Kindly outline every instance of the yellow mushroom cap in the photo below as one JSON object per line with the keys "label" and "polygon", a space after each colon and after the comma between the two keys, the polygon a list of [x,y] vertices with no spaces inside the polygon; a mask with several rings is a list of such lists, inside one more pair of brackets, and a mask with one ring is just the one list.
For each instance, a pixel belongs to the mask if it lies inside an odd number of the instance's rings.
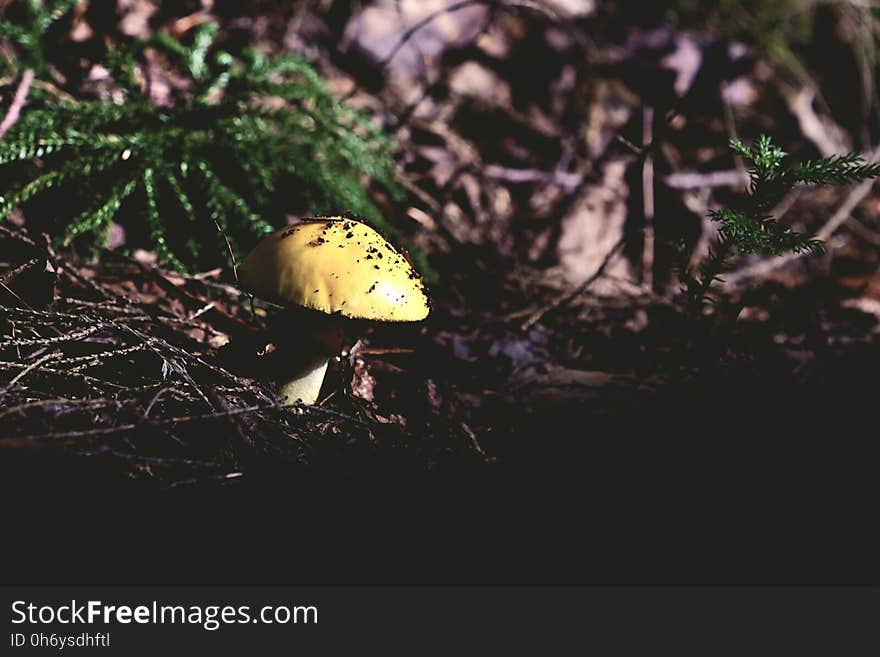
{"label": "yellow mushroom cap", "polygon": [[239,268],[239,279],[243,288],[261,298],[287,304],[292,304],[330,314],[338,313],[348,318],[387,321],[416,321],[426,318],[430,308],[422,281],[404,256],[370,226],[341,216],[309,220],[275,231],[260,241]]}

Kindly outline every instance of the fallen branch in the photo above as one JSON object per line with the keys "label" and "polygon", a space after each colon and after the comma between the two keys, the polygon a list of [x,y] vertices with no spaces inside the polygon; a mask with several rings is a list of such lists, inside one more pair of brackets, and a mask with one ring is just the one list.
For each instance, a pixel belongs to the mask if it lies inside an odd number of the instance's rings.
{"label": "fallen branch", "polygon": [[[126,386],[121,385],[86,375],[76,372],[55,369],[41,366],[33,370],[39,372],[48,374],[62,378],[74,379],[89,384],[90,389],[103,386],[107,387],[111,387],[118,390],[129,390]],[[19,363],[4,361],[0,361],[0,370],[5,369],[12,369],[17,370],[30,368],[32,366]]]}
{"label": "fallen branch", "polygon": [[0,139],[2,139],[8,131],[17,121],[34,79],[34,73],[32,69],[28,68],[22,72],[21,80],[17,88],[12,101],[0,125]]}
{"label": "fallen branch", "polygon": [[743,170],[727,170],[702,173],[698,172],[678,172],[667,175],[663,180],[664,184],[669,188],[686,190],[731,187],[739,187],[747,185],[750,180],[748,173]]}
{"label": "fallen branch", "polygon": [[642,119],[642,147],[645,154],[642,169],[643,221],[642,286],[647,290],[653,290],[654,246],[655,239],[654,230],[654,166],[651,151],[653,139],[653,130],[654,112],[653,107],[647,105],[643,108]]}
{"label": "fallen branch", "polygon": [[11,379],[7,385],[0,393],[0,399],[23,378],[33,371],[40,368],[41,365],[50,360],[57,359],[59,354],[50,352],[50,353],[44,355],[33,363],[24,368],[24,369]]}
{"label": "fallen branch", "polygon": [[518,169],[491,164],[484,167],[483,174],[487,177],[513,183],[542,182],[556,185],[568,191],[573,191],[582,185],[584,178],[581,174],[559,171],[550,172],[534,169]]}
{"label": "fallen branch", "polygon": [[41,261],[37,258],[32,258],[26,262],[0,275],[0,283],[7,284],[11,282],[16,277],[32,268]]}
{"label": "fallen branch", "polygon": [[0,342],[0,349],[12,347],[33,346],[43,346],[62,342],[75,341],[87,337],[92,334],[105,327],[104,323],[97,323],[82,330],[52,338],[39,338],[11,340]]}
{"label": "fallen branch", "polygon": [[[594,282],[600,278],[611,261],[623,247],[626,240],[622,237],[612,249],[607,254],[595,272],[571,291],[555,299],[549,303],[531,313],[521,326],[521,330],[527,331],[539,321],[548,313],[568,304],[585,292]],[[514,318],[522,313],[509,315],[509,318]]]}
{"label": "fallen branch", "polygon": [[586,37],[564,13],[542,3],[529,0],[460,0],[439,9],[423,17],[406,30],[402,34],[378,64],[382,68],[387,66],[417,32],[441,16],[459,11],[472,6],[484,6],[509,11],[520,9],[532,10],[555,22],[562,28],[567,30],[587,55],[592,55],[590,44]]}
{"label": "fallen branch", "polygon": [[158,420],[148,420],[138,423],[128,423],[110,427],[104,427],[71,431],[37,434],[0,438],[0,448],[9,443],[23,443],[96,437],[128,432],[145,428],[161,428],[252,413],[298,409],[306,413],[324,413],[337,417],[342,417],[364,426],[374,426],[370,423],[338,412],[328,412],[328,410],[296,402],[292,404],[275,404],[255,405],[234,409],[203,414],[179,416]]}

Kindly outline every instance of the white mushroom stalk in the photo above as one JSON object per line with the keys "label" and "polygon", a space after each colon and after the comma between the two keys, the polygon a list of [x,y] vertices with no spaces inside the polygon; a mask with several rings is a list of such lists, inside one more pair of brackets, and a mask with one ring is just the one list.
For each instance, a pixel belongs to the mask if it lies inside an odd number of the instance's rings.
{"label": "white mushroom stalk", "polygon": [[277,393],[278,400],[284,404],[293,404],[298,401],[307,404],[314,404],[318,399],[329,361],[341,352],[344,333],[343,319],[336,315],[327,315],[317,312],[290,308],[278,315],[272,331],[273,339],[285,364],[285,376],[279,377]]}
{"label": "white mushroom stalk", "polygon": [[279,400],[282,404],[292,404],[299,401],[305,404],[314,404],[318,399],[329,361],[326,357],[318,356],[302,368],[291,372],[291,379],[278,387],[277,395]]}
{"label": "white mushroom stalk", "polygon": [[240,281],[243,288],[261,298],[315,312],[298,315],[304,322],[290,327],[291,339],[280,339],[281,348],[290,351],[290,369],[287,377],[279,381],[278,396],[283,403],[292,403],[298,400],[313,405],[318,398],[329,360],[341,351],[343,318],[392,322],[422,321],[429,314],[430,306],[421,280],[404,255],[367,224],[341,217],[312,219],[277,231],[262,240],[246,258],[239,269]]}

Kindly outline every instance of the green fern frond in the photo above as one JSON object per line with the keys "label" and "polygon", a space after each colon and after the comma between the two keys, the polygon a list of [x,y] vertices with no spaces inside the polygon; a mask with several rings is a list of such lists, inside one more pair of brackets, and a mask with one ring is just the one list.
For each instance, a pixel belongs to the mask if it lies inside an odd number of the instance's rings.
{"label": "green fern frond", "polygon": [[7,192],[0,197],[0,219],[5,219],[18,206],[28,201],[36,195],[61,185],[82,174],[87,176],[100,173],[110,167],[118,161],[120,154],[116,152],[104,153],[98,157],[80,161],[68,162],[61,166],[37,177],[18,188]]}
{"label": "green fern frond", "polygon": [[799,233],[778,223],[771,213],[773,207],[797,184],[847,185],[880,176],[880,163],[866,163],[858,153],[848,153],[805,162],[799,165],[788,167],[785,163],[787,154],[766,135],[761,135],[750,147],[735,138],[729,141],[730,148],[744,158],[751,180],[749,193],[739,209],[724,208],[710,211],[709,217],[719,224],[719,239],[717,247],[709,253],[696,274],[686,265],[681,267],[680,279],[682,292],[690,309],[702,308],[710,297],[710,289],[717,281],[734,253],[777,255],[806,252],[822,253],[826,247],[822,241]]}
{"label": "green fern frond", "polygon": [[[41,2],[34,0],[25,0],[16,7],[21,15],[18,21],[6,19],[0,20],[0,37],[5,38],[19,50],[22,67],[34,69],[37,74],[45,73],[47,66],[46,51],[43,40],[45,34],[55,22],[62,19],[80,0],[60,0]],[[3,9],[9,11],[8,6]]]}
{"label": "green fern frond", "polygon": [[809,184],[849,185],[880,176],[880,163],[866,163],[862,157],[854,152],[818,160],[811,160],[793,168],[791,174],[796,181]]}
{"label": "green fern frond", "polygon": [[[226,236],[239,257],[287,213],[314,214],[355,213],[394,238],[394,231],[373,202],[367,189],[376,185],[396,199],[402,194],[394,179],[393,142],[367,116],[339,102],[307,60],[297,55],[267,56],[251,48],[236,54],[217,47],[217,25],[205,22],[181,41],[161,32],[147,39],[109,45],[105,61],[116,89],[124,92],[125,102],[89,99],[70,101],[34,94],[22,115],[0,143],[0,219],[19,206],[27,207],[39,197],[52,196],[58,243],[65,245],[93,236],[101,240],[114,220],[126,225],[126,237],[149,239],[162,260],[176,268],[214,266],[227,259]],[[158,107],[145,98],[137,75],[147,49],[160,49],[192,79],[191,91],[167,107]],[[19,51],[19,58],[42,56],[44,29],[75,1],[40,2],[28,2],[28,21],[3,21],[0,32]],[[292,190],[290,200],[278,193],[279,187]],[[216,249],[199,248],[216,241]]]}
{"label": "green fern frond", "polygon": [[[193,234],[197,232],[195,228],[197,222],[196,211],[174,172],[166,170],[164,173],[164,178],[172,192],[184,215],[189,224]],[[190,255],[190,260],[194,262],[198,260],[200,252],[198,242],[193,235],[185,240],[185,247]]]}
{"label": "green fern frond", "polygon": [[120,209],[124,200],[130,196],[137,186],[138,180],[134,178],[116,185],[106,199],[97,206],[80,214],[72,220],[62,244],[67,247],[79,234],[104,232],[109,226],[113,217]]}
{"label": "green fern frond", "polygon": [[174,268],[184,272],[186,268],[167,244],[164,227],[159,214],[154,172],[151,167],[146,167],[142,175],[142,181],[146,199],[146,210],[145,217],[151,238],[156,247],[159,256]]}
{"label": "green fern frond", "polygon": [[730,140],[729,146],[745,159],[751,179],[750,193],[744,208],[736,210],[726,209],[711,211],[710,217],[721,224],[721,232],[740,252],[754,254],[780,254],[790,252],[820,252],[825,248],[821,241],[806,237],[778,224],[769,212],[796,184],[845,185],[880,176],[880,163],[866,163],[858,153],[846,153],[816,160],[810,160],[795,166],[785,167],[787,154],[766,135],[760,135],[750,147],[735,139]]}
{"label": "green fern frond", "polygon": [[789,252],[822,252],[825,248],[821,241],[809,238],[777,223],[771,216],[754,216],[746,212],[727,209],[710,211],[710,218],[720,224],[720,234],[733,243],[740,252],[747,254],[762,254],[779,255]]}

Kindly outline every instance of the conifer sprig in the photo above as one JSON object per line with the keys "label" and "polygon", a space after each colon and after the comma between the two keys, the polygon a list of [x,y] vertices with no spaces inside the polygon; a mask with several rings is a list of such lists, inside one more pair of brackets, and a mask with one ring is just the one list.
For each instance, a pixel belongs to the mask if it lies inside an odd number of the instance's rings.
{"label": "conifer sprig", "polygon": [[713,283],[720,281],[726,265],[737,252],[745,254],[781,255],[786,253],[823,252],[825,247],[822,241],[800,233],[780,224],[772,215],[772,209],[798,184],[847,185],[880,176],[880,163],[866,163],[858,153],[848,153],[786,166],[787,153],[763,134],[750,147],[736,139],[731,139],[728,146],[745,160],[751,180],[749,190],[740,207],[712,210],[708,216],[719,224],[718,244],[697,268],[682,266],[680,274],[682,288],[688,307],[698,309],[713,301],[710,292]]}
{"label": "conifer sprig", "polygon": [[744,158],[747,165],[751,180],[750,197],[749,201],[753,209],[770,210],[797,184],[845,185],[880,176],[880,163],[866,163],[860,154],[854,153],[842,154],[816,160],[810,160],[798,165],[788,167],[784,166],[787,154],[766,135],[760,135],[750,148],[737,139],[730,139],[729,144],[732,149]]}
{"label": "conifer sprig", "polygon": [[[125,44],[114,44],[104,62],[123,101],[90,98],[68,101],[36,94],[0,145],[0,221],[18,206],[34,212],[61,244],[104,237],[112,221],[125,225],[128,241],[150,243],[166,263],[179,269],[215,266],[226,258],[227,250],[215,227],[223,228],[234,248],[246,248],[283,220],[285,211],[318,214],[346,212],[362,216],[379,229],[393,233],[366,191],[375,184],[394,195],[399,193],[393,175],[392,142],[367,117],[339,102],[307,60],[295,55],[268,57],[252,48],[230,53],[221,46],[216,25],[209,22],[191,30],[184,42],[162,33]],[[42,62],[47,26],[77,3],[57,0],[43,3],[28,1],[23,24],[4,21],[0,34],[16,47],[22,61]],[[147,97],[138,73],[148,49],[161,50],[190,80],[189,90],[174,97],[172,107],[156,106]]]}

